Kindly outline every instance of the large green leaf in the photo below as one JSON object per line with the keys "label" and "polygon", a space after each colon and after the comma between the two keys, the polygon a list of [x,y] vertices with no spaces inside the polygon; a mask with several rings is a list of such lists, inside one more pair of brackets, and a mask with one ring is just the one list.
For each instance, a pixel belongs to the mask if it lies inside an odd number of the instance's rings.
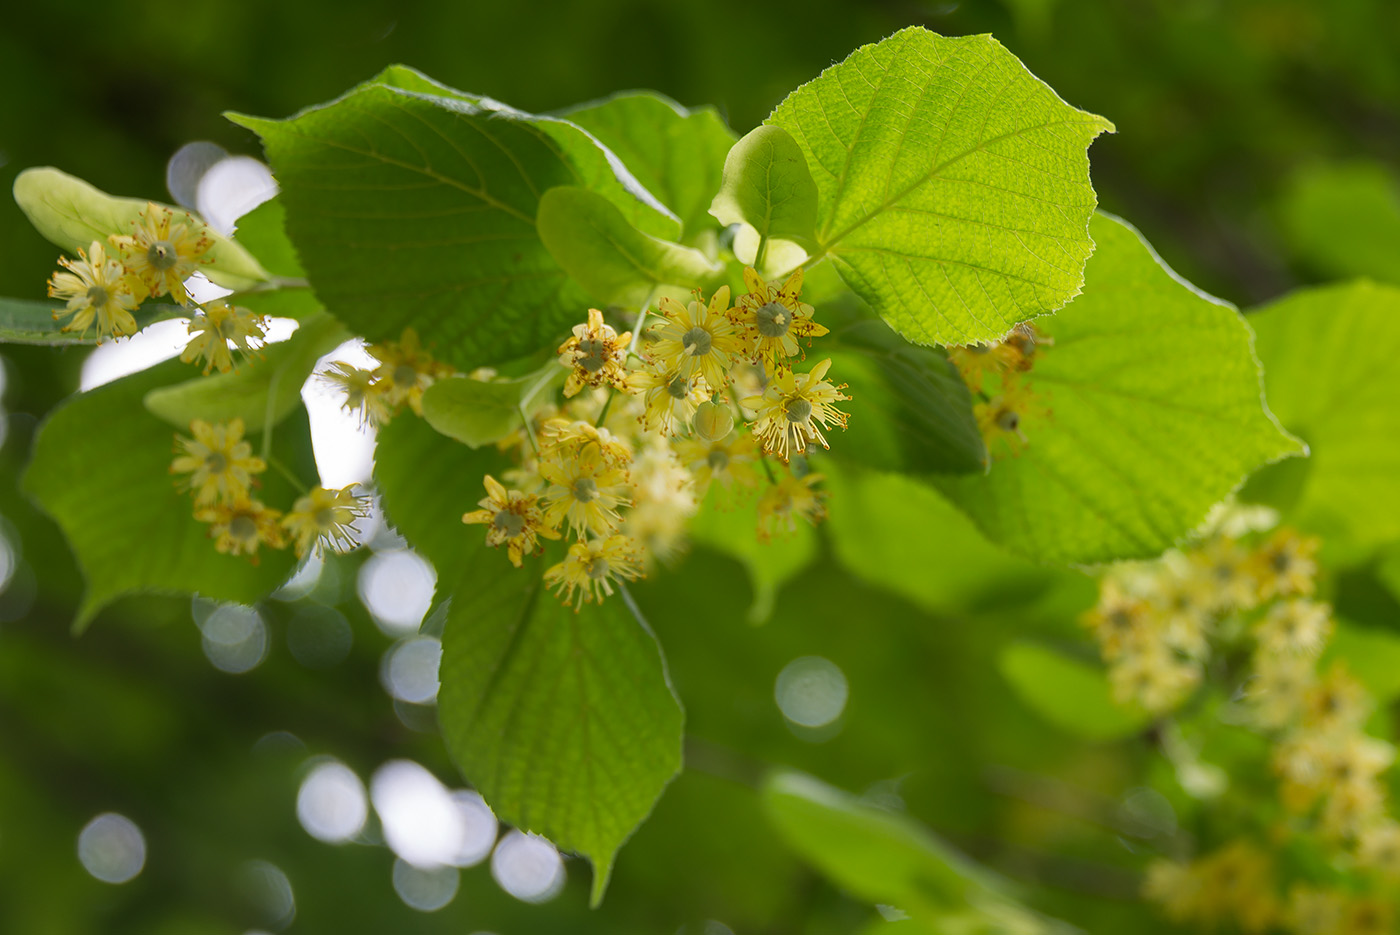
{"label": "large green leaf", "polygon": [[1139,709],[1122,707],[1114,702],[1106,674],[1102,668],[1034,643],[1018,642],[1005,647],[999,659],[999,667],[1003,676],[1025,703],[1050,723],[1069,733],[1093,741],[1113,740],[1139,733],[1151,720],[1150,715]]}
{"label": "large green leaf", "polygon": [[[93,345],[99,343],[96,332],[90,329],[85,335],[62,331],[63,322],[54,318],[54,312],[63,308],[63,303],[54,301],[39,302],[0,297],[0,343],[62,346],[75,345]],[[189,310],[177,306],[152,303],[142,305],[135,315],[139,328],[157,321],[186,317]]]}
{"label": "large green leaf", "polygon": [[[553,342],[586,311],[588,297],[555,262],[537,236],[534,219],[541,193],[560,184],[599,188],[616,204],[636,204],[628,219],[642,230],[677,225],[637,200],[613,172],[614,159],[575,126],[507,110],[500,105],[368,83],[337,100],[280,122],[236,115],[230,118],[260,134],[281,186],[287,228],[318,297],[340,318],[370,340],[397,338],[406,326],[434,336],[436,355],[464,370],[523,356]],[[555,136],[567,133],[574,142],[565,148]]]}
{"label": "large green leaf", "polygon": [[1198,292],[1167,269],[1133,228],[1110,216],[1098,215],[1090,228],[1099,247],[1087,266],[1085,292],[1059,314],[1040,325],[1055,343],[1038,357],[1027,381],[1051,413],[1025,419],[1022,429],[1030,442],[1019,456],[996,461],[986,477],[939,478],[936,485],[994,541],[1011,550],[1045,562],[1088,563],[1155,555],[1177,542],[1203,520],[1210,507],[1235,489],[1252,470],[1273,460],[1302,453],[1304,447],[1284,433],[1264,405],[1249,327],[1233,307]]}
{"label": "large green leaf", "polygon": [[248,432],[260,432],[265,424],[275,425],[300,406],[302,387],[320,358],[350,337],[342,325],[328,314],[320,313],[303,321],[296,332],[286,341],[268,346],[261,357],[244,361],[237,371],[195,377],[173,385],[157,387],[145,395],[144,404],[149,411],[183,430],[192,420],[223,421],[241,417]]}
{"label": "large green leaf", "polygon": [[912,26],[877,44],[864,46],[789,95],[767,121],[789,131],[803,150],[819,190],[817,253],[832,258],[845,281],[899,332],[918,344],[966,343],[999,337],[1016,323],[1057,310],[1080,290],[1084,262],[1094,248],[1086,229],[1097,200],[1089,181],[1086,148],[1099,133],[1113,130],[1108,120],[1071,108],[990,36],[946,38]]}
{"label": "large green leaf", "polygon": [[[831,319],[833,332],[830,342],[833,380],[848,384],[846,392],[851,398],[840,407],[850,415],[847,431],[833,439],[832,456],[873,467],[918,474],[937,473],[952,474],[985,472],[988,457],[974,417],[969,391],[941,349],[914,347],[878,320],[870,318],[839,323]],[[828,353],[824,340],[822,354]]]}
{"label": "large green leaf", "polygon": [[539,201],[537,219],[538,234],[552,256],[589,294],[603,304],[635,309],[647,304],[657,286],[666,285],[697,288],[714,283],[724,268],[696,249],[655,238],[633,227],[616,207],[604,197],[587,189],[571,186],[560,186],[546,191]]}
{"label": "large green leaf", "polygon": [[1400,537],[1400,413],[1395,404],[1400,395],[1400,288],[1363,281],[1298,291],[1248,316],[1257,334],[1256,347],[1263,365],[1269,402],[1283,424],[1306,440],[1313,452],[1297,501],[1285,519],[1325,538],[1327,548],[1340,560]]}
{"label": "large green leaf", "polygon": [[[193,518],[191,496],[177,490],[169,472],[175,432],[169,424],[143,409],[141,401],[150,391],[188,376],[188,366],[174,360],[68,399],[43,423],[35,442],[33,456],[22,485],[61,526],[84,574],[87,587],[74,625],[82,629],[104,605],[131,592],[197,593],[210,599],[251,603],[267,595],[286,578],[294,563],[293,552],[260,550],[260,562],[254,566],[248,558],[218,554],[207,535],[207,527]],[[304,477],[316,477],[304,409],[298,418],[284,422],[275,436],[274,453]],[[276,471],[268,471],[256,496],[270,507],[289,509],[296,493]]]}
{"label": "large green leaf", "polygon": [[1015,919],[1026,933],[1044,931],[1039,919],[1013,902],[1006,884],[959,853],[905,815],[865,803],[808,775],[791,772],[771,773],[762,786],[761,797],[767,815],[787,844],[841,889],[868,903],[892,906],[918,920],[942,923],[934,930],[968,932],[1001,931],[994,921]]}
{"label": "large green leaf", "polygon": [[434,430],[429,424],[406,411],[379,429],[375,455],[374,477],[387,518],[415,549],[433,563],[444,586],[484,547],[484,526],[463,524],[462,515],[475,509],[486,493],[481,479],[489,472],[498,476],[506,461],[493,447],[472,448]]}
{"label": "large green leaf", "polygon": [[818,193],[803,152],[789,133],[779,126],[763,125],[748,133],[733,146],[726,158],[721,186],[709,210],[723,225],[746,223],[753,227],[761,239],[780,238],[810,246],[817,220]]}
{"label": "large green leaf", "polygon": [[1400,202],[1400,178],[1383,164],[1361,162],[1311,167],[1295,176],[1281,206],[1285,228],[1296,253],[1311,267],[1335,277],[1372,276],[1400,285]]}
{"label": "large green leaf", "polygon": [[547,390],[557,389],[564,381],[566,371],[551,360],[543,373],[537,371],[515,379],[482,381],[466,377],[438,380],[424,392],[422,406],[424,419],[438,432],[474,448],[493,443],[505,437],[522,423],[521,407],[532,414],[551,397]]}
{"label": "large green leaf", "polygon": [[697,234],[717,226],[707,210],[720,184],[725,158],[736,137],[713,108],[687,109],[658,93],[628,92],[570,109],[562,115],[588,131],[625,163],[636,179],[680,217],[686,242],[692,242]]}
{"label": "large green leaf", "polygon": [[[71,253],[86,249],[95,240],[107,245],[109,236],[128,233],[149,203],[147,199],[114,197],[73,176],[51,167],[25,169],[16,177],[13,189],[15,200],[33,225],[46,239]],[[247,288],[270,279],[270,274],[242,246],[210,229],[206,235],[214,242],[205,255],[210,262],[199,269],[212,281],[229,289]],[[184,213],[182,208],[170,207],[173,212]]]}
{"label": "large green leaf", "polygon": [[543,590],[542,559],[530,559],[523,570],[512,569],[503,556],[481,549],[468,563],[454,590],[444,633],[439,714],[447,747],[465,776],[505,822],[545,835],[559,847],[587,855],[594,866],[592,903],[601,901],[617,850],[651,811],[662,791],[680,769],[683,718],[655,638],[625,592],[577,613]]}

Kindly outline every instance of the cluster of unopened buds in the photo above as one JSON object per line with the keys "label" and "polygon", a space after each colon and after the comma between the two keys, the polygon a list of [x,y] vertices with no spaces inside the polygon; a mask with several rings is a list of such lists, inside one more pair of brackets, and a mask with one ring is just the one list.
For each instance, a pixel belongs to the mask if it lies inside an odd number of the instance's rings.
{"label": "cluster of unopened buds", "polygon": [[[182,307],[192,305],[185,281],[211,260],[208,254],[214,242],[206,225],[191,215],[149,202],[129,231],[110,233],[107,244],[94,239],[85,250],[79,249],[77,258],[60,257],[61,269],[50,278],[48,296],[65,301],[67,307],[54,313],[54,320],[69,318],[61,330],[84,335],[93,328],[98,339],[134,335],[139,329],[134,314],[145,300],[165,297]],[[234,351],[245,357],[258,351],[266,335],[266,318],[220,298],[195,307],[188,324],[190,339],[180,359],[187,363],[204,360],[206,374],[213,370],[227,372],[234,369]]]}
{"label": "cluster of unopened buds", "polygon": [[504,547],[515,566],[542,547],[541,540],[572,539],[562,559],[544,572],[547,583],[576,607],[614,593],[613,583],[641,577],[656,558],[667,559],[682,545],[686,522],[717,483],[716,505],[732,505],[737,498],[768,484],[758,497],[759,535],[764,538],[803,519],[817,523],[824,514],[821,476],[807,469],[805,453],[812,444],[828,447],[827,432],[847,421],[835,404],[849,398],[827,378],[829,359],[799,373],[792,365],[803,358],[803,344],[828,332],[813,320],[813,306],[800,302],[802,272],[769,284],[748,268],[744,275],[746,291],[731,303],[731,289],[724,285],[707,298],[699,291],[688,304],[662,297],[655,312],[644,310],[635,330],[619,332],[594,308],[557,351],[567,371],[562,404],[540,409],[501,446],[513,453],[518,464],[499,479],[484,477],[487,495],[463,521],[487,526],[486,544]]}
{"label": "cluster of unopened buds", "polygon": [[974,414],[990,457],[997,458],[1006,454],[1019,455],[1029,441],[1024,429],[1028,421],[1042,420],[1050,416],[1043,389],[1034,389],[1030,375],[1038,356],[1055,343],[1032,323],[1027,322],[1018,325],[1002,339],[997,342],[950,347],[949,356],[975,399]]}
{"label": "cluster of unopened buds", "polygon": [[[1156,562],[1125,566],[1104,577],[1099,605],[1084,617],[1108,665],[1116,699],[1162,716],[1178,709],[1203,685],[1208,668],[1221,674],[1233,696],[1221,717],[1263,735],[1269,742],[1268,766],[1278,779],[1276,817],[1267,844],[1240,837],[1190,861],[1159,860],[1150,867],[1145,892],[1175,920],[1213,927],[1229,920],[1246,931],[1285,930],[1305,935],[1338,932],[1390,932],[1395,916],[1393,901],[1384,897],[1400,879],[1400,826],[1390,815],[1382,773],[1394,762],[1395,748],[1363,730],[1375,702],[1340,662],[1324,667],[1319,663],[1335,629],[1330,606],[1315,600],[1318,540],[1283,527],[1266,536],[1213,534],[1192,550],[1170,552]],[[1270,853],[1284,841],[1310,842],[1351,880],[1291,879]]]}

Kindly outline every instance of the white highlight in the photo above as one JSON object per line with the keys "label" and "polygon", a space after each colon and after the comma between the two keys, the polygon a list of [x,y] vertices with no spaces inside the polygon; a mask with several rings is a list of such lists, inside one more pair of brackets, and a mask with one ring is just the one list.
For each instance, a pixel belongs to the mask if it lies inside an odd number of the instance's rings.
{"label": "white highlight", "polygon": [[493,878],[507,893],[525,902],[542,903],[554,898],[562,889],[566,878],[561,857],[553,845],[544,838],[512,829],[498,844],[492,856],[491,867]]}
{"label": "white highlight", "polygon": [[433,637],[421,636],[402,641],[387,651],[381,673],[381,679],[386,690],[394,697],[402,701],[418,704],[435,703],[439,688],[439,671],[442,655],[441,641]]}
{"label": "white highlight", "polygon": [[146,845],[139,827],[126,817],[115,813],[103,813],[91,820],[80,832],[77,844],[78,857],[85,869],[96,879],[113,884],[125,883],[137,876],[143,868],[146,856]]}
{"label": "white highlight", "polygon": [[464,829],[461,846],[451,862],[455,866],[465,868],[477,865],[490,855],[495,844],[498,831],[498,824],[493,812],[477,792],[465,790],[459,790],[452,793],[452,798],[459,810]]}
{"label": "white highlight", "polygon": [[459,884],[459,871],[454,867],[448,866],[429,869],[416,867],[402,859],[397,859],[393,867],[392,876],[394,889],[404,903],[413,909],[423,912],[437,911],[450,903],[455,897]]}
{"label": "white highlight", "polygon": [[416,632],[431,604],[436,582],[434,569],[426,560],[410,550],[378,552],[361,566],[357,582],[359,596],[382,630],[390,636],[402,636]]}
{"label": "white highlight", "polygon": [[222,604],[198,622],[202,635],[202,647],[206,656],[215,667],[230,674],[241,674],[256,668],[265,658],[268,646],[268,631],[261,615],[255,608],[233,604]]}
{"label": "white highlight", "polygon": [[386,843],[401,858],[417,867],[427,869],[451,865],[463,848],[466,830],[461,810],[444,785],[425,768],[409,760],[393,760],[380,767],[371,779],[370,796],[381,822]]}
{"label": "white highlight", "polygon": [[207,223],[218,232],[226,235],[231,234],[238,219],[277,194],[277,186],[268,167],[256,159],[246,156],[235,156],[221,160],[208,169],[201,177],[196,188],[196,204]]}
{"label": "white highlight", "polygon": [[834,722],[843,713],[848,697],[847,680],[838,666],[823,657],[809,656],[799,658],[788,664],[778,675],[775,686],[775,700],[783,715],[795,724],[809,728],[819,728]]}
{"label": "white highlight", "polygon": [[368,816],[368,803],[365,789],[358,777],[350,768],[338,761],[331,760],[321,763],[311,770],[302,782],[297,796],[297,816],[304,829],[312,836],[327,843],[343,843],[356,837],[364,827]]}

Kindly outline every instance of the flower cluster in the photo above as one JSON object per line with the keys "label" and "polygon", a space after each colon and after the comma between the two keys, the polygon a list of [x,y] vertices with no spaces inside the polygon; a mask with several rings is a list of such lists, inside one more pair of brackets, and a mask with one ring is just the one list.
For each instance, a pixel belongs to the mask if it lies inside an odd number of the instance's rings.
{"label": "flower cluster", "polygon": [[422,416],[422,394],[435,380],[453,376],[456,372],[452,367],[438,361],[423,347],[415,330],[407,327],[398,341],[385,341],[369,345],[366,350],[378,363],[373,369],[360,368],[343,362],[333,362],[321,376],[324,381],[344,395],[343,409],[358,416],[362,425],[382,426],[406,405],[417,415]]}
{"label": "flower cluster", "polygon": [[[804,342],[827,332],[813,320],[813,307],[800,301],[802,274],[798,271],[781,283],[766,283],[750,268],[744,272],[747,291],[732,302],[728,285],[686,303],[662,297],[654,311],[645,311],[635,331],[618,331],[594,308],[558,349],[559,362],[568,370],[562,403],[546,405],[501,445],[515,457],[519,467],[484,479],[486,497],[462,521],[487,526],[486,544],[505,547],[514,566],[543,548],[543,540],[570,539],[562,559],[545,570],[545,582],[576,608],[614,593],[614,582],[637,579],[657,560],[667,560],[683,546],[686,522],[712,490],[715,504],[732,507],[745,493],[756,495],[761,537],[794,526],[798,517],[816,523],[824,514],[821,475],[808,471],[804,454],[812,444],[828,447],[827,433],[847,420],[836,404],[848,398],[828,379],[829,359],[803,372],[793,370]],[[373,382],[354,386],[360,400],[374,387]],[[658,320],[644,328],[649,313]]]}
{"label": "flower cluster", "polygon": [[[179,306],[191,305],[184,282],[203,265],[210,262],[209,251],[214,242],[206,225],[188,214],[149,202],[128,231],[109,235],[107,243],[95,240],[75,258],[59,258],[60,270],[49,279],[48,296],[65,301],[65,308],[54,313],[55,320],[69,318],[62,331],[83,334],[94,328],[97,338],[132,336],[138,329],[134,313],[145,299],[167,297]],[[265,336],[266,318],[220,299],[195,308],[187,329],[192,338],[180,359],[186,363],[204,359],[206,374],[215,369],[225,373],[235,368],[231,348],[245,357],[256,352]]]}
{"label": "flower cluster", "polygon": [[987,344],[975,344],[948,348],[950,359],[977,400],[974,404],[974,414],[989,454],[994,458],[1008,454],[1019,455],[1028,442],[1025,432],[1026,423],[1047,419],[1051,411],[1046,407],[1043,389],[1033,391],[1029,375],[1039,355],[1055,342],[1030,322],[1017,325],[1003,340]]}
{"label": "flower cluster", "polygon": [[1159,860],[1150,867],[1144,892],[1178,922],[1215,926],[1227,920],[1250,932],[1278,929],[1299,933],[1391,932],[1397,906],[1386,895],[1400,879],[1400,824],[1390,817],[1383,774],[1395,759],[1395,748],[1363,730],[1375,703],[1340,661],[1324,665],[1321,659],[1335,629],[1330,607],[1316,600],[1318,541],[1283,527],[1268,535],[1215,533],[1191,550],[1169,552],[1156,562],[1120,567],[1103,578],[1099,604],[1084,617],[1110,667],[1116,699],[1163,715],[1180,708],[1213,671],[1233,695],[1223,708],[1222,721],[1246,727],[1268,740],[1267,766],[1277,781],[1277,805],[1263,804],[1260,819],[1271,823],[1270,848],[1294,840],[1319,849],[1336,869],[1320,879],[1277,865],[1266,847],[1239,837],[1189,862]]}
{"label": "flower cluster", "polygon": [[267,506],[253,496],[258,476],[268,468],[266,459],[253,455],[251,444],[244,438],[244,422],[237,418],[225,423],[213,424],[197,419],[190,424],[192,438],[176,435],[176,455],[170,467],[171,474],[185,475],[177,481],[177,487],[192,494],[195,518],[207,525],[219,553],[248,556],[256,564],[260,547],[279,549],[292,545],[299,557],[328,544],[345,548],[354,547],[350,524],[367,513],[363,498],[346,489],[332,491],[317,486],[300,498],[286,514]]}

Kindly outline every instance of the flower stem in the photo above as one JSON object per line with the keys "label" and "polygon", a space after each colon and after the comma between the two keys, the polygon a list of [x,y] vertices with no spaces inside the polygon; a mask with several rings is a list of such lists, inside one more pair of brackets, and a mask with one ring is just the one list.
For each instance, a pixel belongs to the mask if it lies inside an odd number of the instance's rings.
{"label": "flower stem", "polygon": [[306,495],[309,491],[305,483],[278,459],[269,455],[264,458],[267,463],[281,474],[295,489],[299,494]]}
{"label": "flower stem", "polygon": [[610,390],[607,398],[597,418],[594,423],[595,427],[602,427],[612,405],[613,401],[617,394],[616,392]]}

